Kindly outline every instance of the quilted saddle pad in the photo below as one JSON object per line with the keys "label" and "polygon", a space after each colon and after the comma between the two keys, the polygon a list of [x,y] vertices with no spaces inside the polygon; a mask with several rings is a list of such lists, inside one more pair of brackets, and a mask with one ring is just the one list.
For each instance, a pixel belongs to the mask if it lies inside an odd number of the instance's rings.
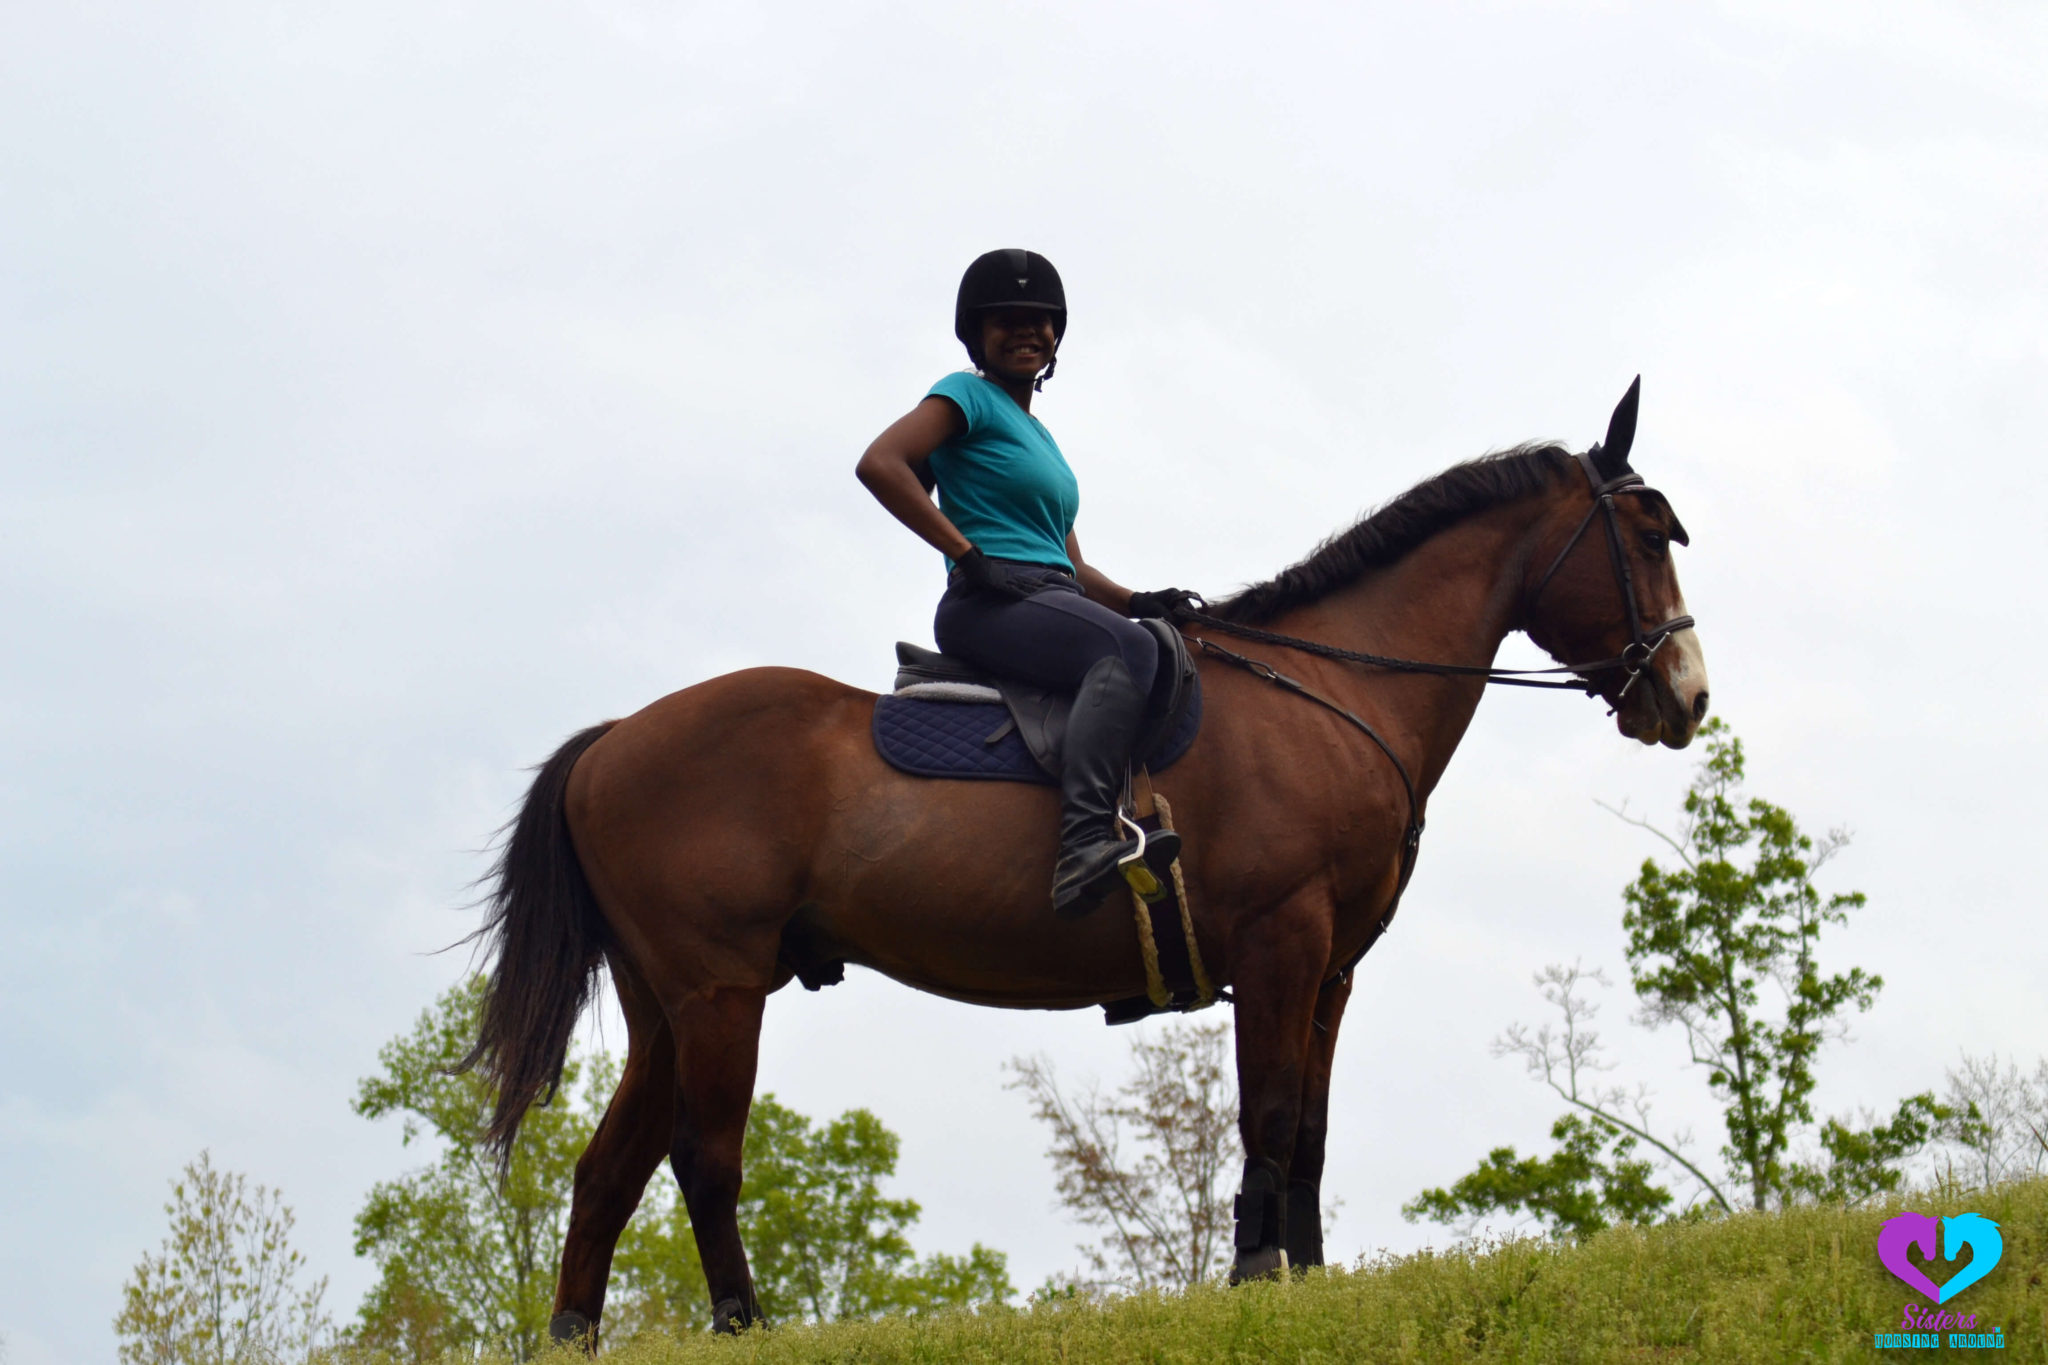
{"label": "quilted saddle pad", "polygon": [[[1002,703],[938,701],[909,696],[883,695],[877,701],[871,733],[878,752],[893,767],[916,776],[1021,781],[1055,785],[1057,780],[1036,763]],[[1200,731],[1202,701],[1198,690],[1183,709],[1178,723],[1144,760],[1153,772],[1163,771],[1185,754]]]}

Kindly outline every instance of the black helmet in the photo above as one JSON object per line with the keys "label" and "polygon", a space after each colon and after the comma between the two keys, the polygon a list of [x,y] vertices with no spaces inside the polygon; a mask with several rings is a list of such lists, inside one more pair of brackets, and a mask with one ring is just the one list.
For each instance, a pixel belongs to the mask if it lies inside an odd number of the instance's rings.
{"label": "black helmet", "polygon": [[1041,309],[1051,312],[1056,339],[1063,336],[1068,316],[1061,277],[1048,259],[1037,253],[1015,248],[988,252],[977,258],[964,273],[956,301],[955,332],[978,363],[979,330],[976,315],[984,310],[1003,306]]}

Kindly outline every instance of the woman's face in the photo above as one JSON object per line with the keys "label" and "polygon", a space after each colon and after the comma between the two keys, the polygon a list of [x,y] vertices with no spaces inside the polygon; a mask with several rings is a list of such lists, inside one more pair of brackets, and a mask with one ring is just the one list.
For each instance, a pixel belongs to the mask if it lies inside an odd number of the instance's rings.
{"label": "woman's face", "polygon": [[1053,315],[1044,309],[1008,307],[987,310],[981,317],[981,347],[984,370],[992,376],[1018,383],[1028,383],[1051,362],[1056,344]]}

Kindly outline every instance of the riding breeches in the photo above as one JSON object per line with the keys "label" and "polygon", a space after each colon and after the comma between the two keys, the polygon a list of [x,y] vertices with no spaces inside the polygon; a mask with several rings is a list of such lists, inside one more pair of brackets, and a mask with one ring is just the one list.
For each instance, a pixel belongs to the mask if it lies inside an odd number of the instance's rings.
{"label": "riding breeches", "polygon": [[1092,666],[1104,658],[1120,658],[1141,695],[1149,695],[1158,665],[1158,644],[1150,632],[1137,623],[1085,597],[1075,579],[1059,569],[1000,560],[1011,581],[1030,594],[1020,600],[971,586],[954,577],[938,606],[933,630],[941,652],[956,655],[993,673],[1055,690],[1074,691]]}

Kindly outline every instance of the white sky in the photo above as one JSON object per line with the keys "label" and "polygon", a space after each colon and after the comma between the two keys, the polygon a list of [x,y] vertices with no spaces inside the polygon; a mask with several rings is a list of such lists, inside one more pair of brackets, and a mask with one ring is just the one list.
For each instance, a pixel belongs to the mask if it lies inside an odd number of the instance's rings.
{"label": "white sky", "polygon": [[[1224,590],[1277,569],[1363,509],[1457,459],[1535,436],[1591,442],[1632,374],[1646,377],[1637,465],[1672,496],[1695,538],[1680,564],[1723,714],[1749,742],[1756,790],[1860,838],[1827,874],[1872,903],[1828,953],[1886,976],[1884,999],[1825,1065],[1821,1108],[1888,1107],[1966,1050],[2037,1052],[2047,1031],[2034,837],[2043,823],[2042,433],[2048,430],[2048,10],[2015,4],[1238,6],[497,4],[144,5],[114,1],[0,10],[0,1038],[0,1328],[16,1365],[111,1360],[120,1280],[161,1234],[168,1178],[199,1149],[284,1191],[344,1317],[371,1277],[350,1254],[350,1218],[370,1184],[409,1165],[396,1133],[347,1113],[354,1082],[462,963],[423,954],[464,932],[477,851],[563,734],[718,672],[773,661],[883,686],[894,638],[927,639],[939,567],[850,477],[864,443],[960,359],[948,326],[957,273],[981,249],[1026,244],[1058,262],[1075,305],[1062,365],[1039,408],[1081,474],[1090,557],[1131,584]],[[1367,965],[1340,1053],[1328,1192],[1342,1200],[1333,1255],[1440,1239],[1395,1211],[1501,1142],[1538,1145],[1558,1107],[1485,1043],[1541,1007],[1527,976],[1552,959],[1620,966],[1619,890],[1651,846],[1592,802],[1669,812],[1692,759],[1633,748],[1584,700],[1508,693],[1489,699],[1440,792],[1403,919]],[[925,1203],[920,1249],[1003,1248],[1024,1287],[1078,1260],[1022,1099],[1001,1087],[1001,1059],[1042,1048],[1071,1076],[1115,1075],[1126,1040],[1095,1017],[977,1012],[859,974],[839,989],[772,1001],[760,1087],[813,1115],[864,1103],[905,1138],[898,1190]],[[1617,991],[1608,1035],[1712,1148],[1715,1133],[1676,1036],[1633,1036]]]}

